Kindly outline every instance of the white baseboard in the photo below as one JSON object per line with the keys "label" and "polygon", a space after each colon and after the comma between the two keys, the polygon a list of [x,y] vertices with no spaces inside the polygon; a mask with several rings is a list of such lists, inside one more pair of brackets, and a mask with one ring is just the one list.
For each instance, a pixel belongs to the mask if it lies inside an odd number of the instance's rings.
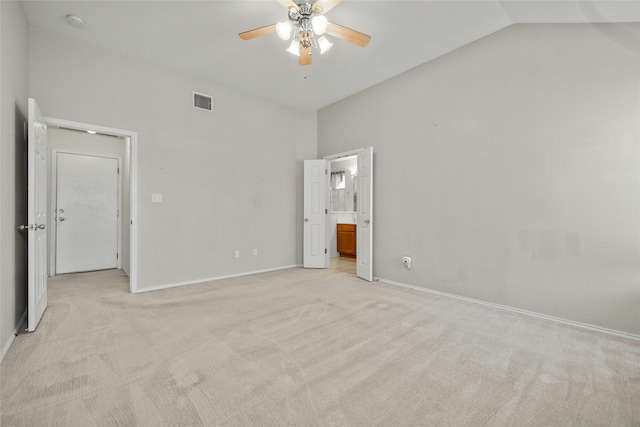
{"label": "white baseboard", "polygon": [[16,337],[20,332],[20,327],[24,324],[27,315],[27,311],[25,310],[20,319],[13,332],[10,336],[7,342],[2,346],[2,350],[0,354],[0,365],[8,352]]}
{"label": "white baseboard", "polygon": [[182,286],[197,284],[231,278],[252,275],[262,273],[275,271],[287,269],[296,267],[296,265],[290,265],[268,269],[253,271],[230,275],[221,276],[209,278],[198,279],[189,281],[179,282],[156,286],[150,287],[146,287],[143,289],[139,289],[134,293],[140,293],[145,292],[165,289]]}
{"label": "white baseboard", "polygon": [[574,321],[543,314],[520,309],[512,307],[461,296],[418,286],[406,284],[376,277],[374,280],[388,284],[402,287],[437,295],[482,305],[502,310],[525,315],[577,327],[616,336],[636,340],[640,340],[640,335],[630,333],[601,327],[593,325]]}

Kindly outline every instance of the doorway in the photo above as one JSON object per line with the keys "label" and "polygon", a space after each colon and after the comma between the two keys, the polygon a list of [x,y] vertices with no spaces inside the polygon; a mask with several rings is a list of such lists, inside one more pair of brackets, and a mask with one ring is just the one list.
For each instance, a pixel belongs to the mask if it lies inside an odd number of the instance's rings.
{"label": "doorway", "polygon": [[50,213],[49,254],[49,276],[121,267],[127,274],[130,264],[128,251],[122,250],[129,245],[129,236],[122,224],[129,220],[129,203],[123,202],[130,192],[122,190],[129,188],[129,165],[127,161],[128,141],[124,138],[50,126],[48,130],[49,172],[50,179],[48,207]]}
{"label": "doorway", "polygon": [[[335,224],[336,234],[339,227],[334,215],[329,215],[329,210],[333,209],[331,205],[332,195],[330,168],[333,161],[355,156],[357,160],[357,176],[352,180],[356,182],[351,188],[357,190],[357,195],[351,194],[333,195],[335,200],[346,206],[348,201],[352,210],[346,213],[348,218],[342,226],[343,231],[348,226],[357,245],[355,250],[351,249],[351,253],[356,255],[356,276],[372,282],[373,228],[372,208],[373,204],[373,148],[369,147],[325,157],[321,160],[304,160],[304,180],[303,267],[308,268],[330,268],[333,251],[332,239]],[[345,180],[336,176],[335,182],[340,181],[340,189],[344,189]],[[338,214],[344,215],[345,211]],[[355,216],[353,209],[355,204]]]}
{"label": "doorway", "polygon": [[[129,278],[129,292],[133,293],[137,292],[137,133],[130,131],[47,117],[48,134],[55,137],[49,141],[49,159],[53,158],[53,150],[89,155],[95,157],[120,158],[119,165],[119,177],[120,185],[118,214],[120,230],[117,235],[119,248],[116,262],[116,268],[121,268]],[[56,275],[56,203],[55,194],[56,176],[53,172],[53,161],[50,161],[48,174],[49,180],[48,196],[49,228],[49,249],[48,266],[49,276]],[[58,135],[63,142],[62,145],[57,145],[55,140]]]}
{"label": "doorway", "polygon": [[353,155],[327,161],[329,174],[329,195],[328,200],[329,210],[327,224],[327,230],[330,259],[330,268],[353,275],[357,275],[357,233],[356,229],[357,221],[357,156]]}

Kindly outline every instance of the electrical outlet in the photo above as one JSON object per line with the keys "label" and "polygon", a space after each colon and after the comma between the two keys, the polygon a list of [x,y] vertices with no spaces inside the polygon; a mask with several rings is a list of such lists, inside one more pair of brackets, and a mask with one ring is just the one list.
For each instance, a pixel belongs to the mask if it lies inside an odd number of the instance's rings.
{"label": "electrical outlet", "polygon": [[258,249],[253,249],[253,253],[254,257],[256,255],[258,255]]}
{"label": "electrical outlet", "polygon": [[162,202],[162,194],[152,194],[152,202],[154,203],[158,203]]}
{"label": "electrical outlet", "polygon": [[406,269],[409,270],[411,267],[412,262],[412,258],[409,256],[403,256],[402,259],[402,261]]}
{"label": "electrical outlet", "polygon": [[238,258],[240,257],[240,252],[239,250],[235,250],[235,257]]}

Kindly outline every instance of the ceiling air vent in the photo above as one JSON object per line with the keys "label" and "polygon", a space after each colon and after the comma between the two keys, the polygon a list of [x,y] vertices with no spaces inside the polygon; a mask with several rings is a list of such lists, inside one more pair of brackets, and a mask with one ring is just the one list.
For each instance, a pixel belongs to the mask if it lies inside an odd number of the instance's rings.
{"label": "ceiling air vent", "polygon": [[193,92],[193,104],[194,108],[200,109],[208,111],[212,111],[212,97],[208,95]]}

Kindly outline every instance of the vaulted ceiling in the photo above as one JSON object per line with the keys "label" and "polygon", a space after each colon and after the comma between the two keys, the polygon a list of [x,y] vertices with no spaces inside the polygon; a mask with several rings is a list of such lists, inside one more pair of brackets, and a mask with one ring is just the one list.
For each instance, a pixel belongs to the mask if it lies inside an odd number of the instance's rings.
{"label": "vaulted ceiling", "polygon": [[[241,32],[288,19],[286,10],[275,0],[245,1],[51,1],[23,1],[23,7],[30,26],[58,36],[105,49],[133,59],[260,97],[282,105],[303,110],[313,110],[321,108],[513,24],[520,23],[567,23],[640,22],[640,0],[566,1],[523,0],[507,1],[344,1],[326,14],[329,20],[370,35],[373,39],[365,49],[334,38],[334,48],[322,56],[315,52],[312,65],[304,67],[298,66],[298,58],[285,51],[289,44],[273,34],[247,41],[238,38]],[[69,25],[65,19],[68,14],[78,15],[87,23],[82,29]]]}

